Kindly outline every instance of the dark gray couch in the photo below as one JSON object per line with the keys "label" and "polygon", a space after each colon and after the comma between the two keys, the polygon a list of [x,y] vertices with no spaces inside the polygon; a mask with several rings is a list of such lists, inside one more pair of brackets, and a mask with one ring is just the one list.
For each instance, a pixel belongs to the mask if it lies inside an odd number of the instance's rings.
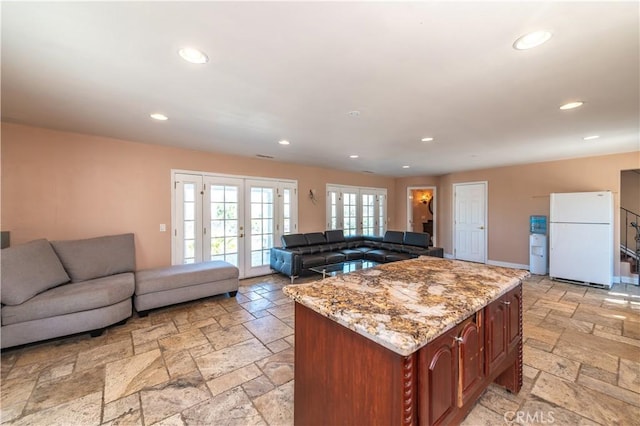
{"label": "dark gray couch", "polygon": [[270,250],[270,268],[288,276],[293,280],[312,267],[362,259],[383,263],[404,260],[424,255],[443,257],[443,248],[429,247],[430,235],[426,233],[387,231],[384,237],[364,236],[355,236],[345,237],[342,230],[328,230],[330,231],[301,234],[282,235],[282,247],[275,247]]}
{"label": "dark gray couch", "polygon": [[135,249],[133,233],[80,240],[51,242],[42,239],[3,249],[1,261],[2,273],[0,300],[1,347],[4,348],[76,333],[99,330],[128,318],[132,313],[131,298],[134,292]]}

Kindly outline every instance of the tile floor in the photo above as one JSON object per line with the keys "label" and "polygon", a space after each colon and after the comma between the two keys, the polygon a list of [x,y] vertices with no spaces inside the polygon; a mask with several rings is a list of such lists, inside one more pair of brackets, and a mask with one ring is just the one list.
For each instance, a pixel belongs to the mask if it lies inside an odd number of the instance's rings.
{"label": "tile floor", "polygon": [[[1,359],[1,423],[20,425],[291,425],[293,410],[294,312],[292,304],[280,290],[288,281],[284,276],[275,275],[242,281],[236,299],[221,296],[157,310],[145,318],[131,317],[125,325],[112,327],[102,336],[92,339],[86,334],[3,351]],[[534,276],[524,284],[524,387],[518,395],[511,394],[494,385],[487,390],[463,423],[468,425],[531,424],[639,424],[640,410],[640,288],[629,285],[619,285],[609,291],[549,281],[546,277]]]}

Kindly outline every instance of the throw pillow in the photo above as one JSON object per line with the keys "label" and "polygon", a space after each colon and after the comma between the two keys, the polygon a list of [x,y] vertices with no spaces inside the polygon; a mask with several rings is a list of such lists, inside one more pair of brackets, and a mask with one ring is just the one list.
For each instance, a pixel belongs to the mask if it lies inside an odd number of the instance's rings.
{"label": "throw pillow", "polygon": [[1,266],[2,272],[0,300],[2,304],[11,305],[18,305],[40,293],[64,283],[70,280],[62,264],[48,241],[44,239],[40,239],[1,250]]}
{"label": "throw pillow", "polygon": [[135,270],[135,250],[133,233],[78,240],[56,241],[50,242],[73,282],[79,282]]}

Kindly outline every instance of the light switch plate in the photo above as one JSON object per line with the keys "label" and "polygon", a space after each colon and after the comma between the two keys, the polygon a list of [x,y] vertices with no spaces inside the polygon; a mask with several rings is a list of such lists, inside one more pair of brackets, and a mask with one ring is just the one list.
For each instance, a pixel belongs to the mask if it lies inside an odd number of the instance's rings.
{"label": "light switch plate", "polygon": [[160,232],[166,232],[166,224],[160,224],[159,228],[160,230]]}

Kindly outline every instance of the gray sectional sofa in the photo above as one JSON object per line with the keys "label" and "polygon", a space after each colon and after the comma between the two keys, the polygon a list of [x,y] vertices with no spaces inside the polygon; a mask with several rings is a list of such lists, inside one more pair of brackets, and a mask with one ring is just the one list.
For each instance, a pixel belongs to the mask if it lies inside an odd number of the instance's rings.
{"label": "gray sectional sofa", "polygon": [[133,233],[81,240],[52,242],[42,239],[8,248],[2,249],[1,266],[0,318],[1,322],[1,347],[5,348],[76,333],[98,330],[127,319],[132,313],[131,298],[134,292],[135,251]]}
{"label": "gray sectional sofa", "polygon": [[107,326],[124,321],[132,315],[134,303],[139,315],[144,316],[151,309],[226,293],[234,297],[238,289],[238,268],[226,262],[215,261],[135,271],[135,247],[133,233],[80,240],[50,242],[43,239],[3,249],[1,253],[0,316],[0,347],[5,348],[77,333],[90,331],[92,335],[99,335]]}
{"label": "gray sectional sofa", "polygon": [[430,235],[426,233],[387,231],[383,237],[367,236],[344,236],[343,230],[327,230],[329,231],[303,234],[292,234],[282,236],[282,246],[272,248],[270,252],[270,268],[290,277],[292,281],[310,268],[320,266],[361,259],[384,263],[409,259],[424,255],[443,257],[443,248],[429,247]]}

